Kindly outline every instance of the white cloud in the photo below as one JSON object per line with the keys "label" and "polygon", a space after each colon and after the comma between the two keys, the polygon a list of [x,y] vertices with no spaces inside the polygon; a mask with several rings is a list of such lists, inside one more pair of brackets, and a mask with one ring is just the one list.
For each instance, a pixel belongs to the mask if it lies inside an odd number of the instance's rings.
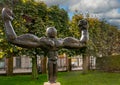
{"label": "white cloud", "polygon": [[55,5],[63,4],[68,1],[66,0],[34,0],[37,1],[44,1],[48,6]]}
{"label": "white cloud", "polygon": [[112,9],[114,9],[120,7],[120,3],[119,0],[34,0],[37,1],[44,1],[48,6],[53,5],[59,5],[57,4],[61,5],[65,5],[68,6],[69,10],[73,12],[75,12],[75,10],[79,10],[77,11],[81,12],[85,13],[83,12],[95,13],[106,12]]}
{"label": "white cloud", "polygon": [[120,19],[112,19],[108,20],[108,24],[109,23],[113,25],[118,26],[120,29]]}
{"label": "white cloud", "polygon": [[[69,3],[69,9],[72,11],[78,10],[80,12],[84,12],[82,13],[86,12],[93,13],[97,13],[106,12],[112,9],[114,9],[120,7],[120,5],[118,1],[119,0],[81,0],[77,1],[79,0],[74,0],[74,2],[77,2],[73,4],[70,2]],[[73,0],[71,1],[73,2]]]}
{"label": "white cloud", "polygon": [[119,14],[118,9],[114,9],[112,10],[111,10],[105,13],[102,13],[102,17],[105,17],[107,19],[120,19],[120,12]]}
{"label": "white cloud", "polygon": [[102,13],[97,14],[93,13],[90,14],[91,17],[96,17],[100,19],[104,19],[103,18],[107,20],[107,22],[113,25],[115,25],[119,27],[120,29],[120,12],[119,14],[118,9],[113,9],[109,11],[108,12]]}
{"label": "white cloud", "polygon": [[90,14],[91,17],[96,17],[100,19],[104,19],[103,18],[107,20],[107,22],[111,24],[119,27],[120,29],[120,13],[117,11],[120,9],[113,9],[109,11],[104,13],[105,12],[97,14],[93,13]]}
{"label": "white cloud", "polygon": [[100,19],[103,18],[107,19],[108,22],[116,25],[120,27],[120,13],[118,12],[118,8],[120,11],[120,0],[35,0],[38,1],[43,1],[49,6],[54,5],[58,5],[58,4],[63,6],[68,7],[67,10],[68,12],[69,10],[69,14],[71,12],[75,12],[76,10],[81,13],[86,14],[84,13],[89,13],[92,17],[96,17]]}

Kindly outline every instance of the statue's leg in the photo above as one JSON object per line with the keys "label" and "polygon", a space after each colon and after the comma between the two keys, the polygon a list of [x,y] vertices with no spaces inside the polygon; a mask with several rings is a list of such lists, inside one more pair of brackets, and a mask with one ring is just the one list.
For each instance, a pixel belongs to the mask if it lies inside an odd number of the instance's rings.
{"label": "statue's leg", "polygon": [[53,62],[54,61],[48,60],[48,80],[50,83],[54,83],[53,78]]}
{"label": "statue's leg", "polygon": [[58,68],[57,65],[58,67],[57,62],[56,60],[53,65],[53,78],[55,83],[57,78],[57,72]]}

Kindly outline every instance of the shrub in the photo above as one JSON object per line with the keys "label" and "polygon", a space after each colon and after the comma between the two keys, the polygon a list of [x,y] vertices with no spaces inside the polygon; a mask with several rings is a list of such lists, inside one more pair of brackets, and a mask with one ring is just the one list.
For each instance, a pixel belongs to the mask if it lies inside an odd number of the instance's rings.
{"label": "shrub", "polygon": [[99,70],[107,71],[112,72],[120,72],[120,55],[114,55],[116,56],[111,56],[99,58],[98,57],[96,62],[98,63],[96,65]]}

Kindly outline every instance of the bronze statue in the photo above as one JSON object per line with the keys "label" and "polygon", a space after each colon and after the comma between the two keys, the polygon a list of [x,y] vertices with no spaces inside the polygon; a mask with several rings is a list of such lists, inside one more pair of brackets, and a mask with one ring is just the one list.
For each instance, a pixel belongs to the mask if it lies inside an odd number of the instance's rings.
{"label": "bronze statue", "polygon": [[2,17],[5,24],[5,30],[7,38],[9,42],[18,46],[28,48],[40,48],[47,51],[48,61],[48,80],[50,83],[54,83],[56,82],[57,74],[57,63],[58,53],[57,51],[61,48],[74,49],[72,48],[79,49],[86,46],[86,42],[88,41],[88,32],[87,30],[88,26],[88,22],[85,20],[83,20],[79,21],[78,27],[79,25],[80,29],[80,30],[82,33],[81,39],[79,40],[72,37],[68,37],[63,39],[60,39],[56,38],[57,34],[57,30],[53,27],[48,27],[46,31],[46,33],[47,37],[43,37],[39,38],[36,36],[32,34],[25,34],[18,36],[16,34],[12,26],[11,22],[13,19],[13,14],[11,10],[7,8],[3,8],[2,11]]}

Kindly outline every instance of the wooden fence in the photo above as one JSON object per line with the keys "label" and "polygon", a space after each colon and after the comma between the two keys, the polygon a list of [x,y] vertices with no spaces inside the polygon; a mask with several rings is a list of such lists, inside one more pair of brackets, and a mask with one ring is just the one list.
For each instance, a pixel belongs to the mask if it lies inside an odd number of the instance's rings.
{"label": "wooden fence", "polygon": [[[58,71],[68,71],[70,69],[72,70],[70,71],[75,70],[82,70],[82,67],[83,61],[81,56],[77,57],[70,57],[72,58],[64,57],[59,57],[58,60]],[[31,68],[32,64],[31,63],[31,59],[29,57],[25,58],[27,57],[23,58],[22,56],[22,58],[18,58],[17,56],[17,58],[15,57],[13,61],[13,66],[14,64],[13,68],[13,72],[16,73],[27,73],[32,71]],[[5,73],[6,73],[6,59],[5,58],[1,60],[0,61],[0,74]],[[89,68],[91,69],[95,69],[96,58],[92,56],[89,58]],[[38,71],[41,72],[42,70],[42,63],[41,65],[42,59],[40,58],[39,57],[37,63],[38,61]]]}

